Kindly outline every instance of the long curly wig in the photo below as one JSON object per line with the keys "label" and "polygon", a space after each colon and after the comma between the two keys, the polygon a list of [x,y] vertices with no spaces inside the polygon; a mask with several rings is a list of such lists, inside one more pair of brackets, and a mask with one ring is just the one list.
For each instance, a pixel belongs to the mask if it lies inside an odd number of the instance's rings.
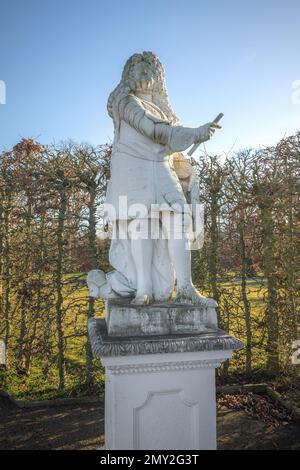
{"label": "long curly wig", "polygon": [[170,123],[174,124],[178,124],[179,120],[172,108],[169,102],[166,85],[164,69],[157,55],[151,52],[144,52],[132,55],[127,61],[124,67],[122,74],[121,81],[110,95],[108,100],[107,107],[109,116],[115,121],[115,117],[113,111],[123,97],[131,93],[134,94],[137,89],[137,82],[139,81],[134,69],[135,65],[141,62],[145,62],[151,67],[152,75],[151,86],[152,100],[155,105],[158,106],[165,115]]}

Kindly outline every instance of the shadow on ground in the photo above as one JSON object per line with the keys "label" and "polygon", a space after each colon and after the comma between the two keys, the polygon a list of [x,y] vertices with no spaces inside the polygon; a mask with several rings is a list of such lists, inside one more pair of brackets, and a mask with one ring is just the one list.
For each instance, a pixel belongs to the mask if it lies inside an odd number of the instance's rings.
{"label": "shadow on ground", "polygon": [[55,450],[64,449],[78,449],[82,450],[95,449],[99,448],[103,444],[102,440],[104,431],[103,404],[85,404],[74,406],[49,407],[32,409],[16,409],[12,407],[0,410],[0,449],[10,449],[14,450],[29,449],[35,450],[40,449],[51,449]]}
{"label": "shadow on ground", "polygon": [[[29,449],[33,450],[42,449],[73,449],[82,450],[97,449],[103,445],[104,422],[103,403],[98,403],[38,408],[34,409],[19,409],[9,405],[0,409],[0,450],[9,449],[14,450]],[[275,428],[257,419],[247,416],[243,411],[221,410],[218,415],[218,449],[300,449],[300,423],[287,424]]]}
{"label": "shadow on ground", "polygon": [[256,450],[300,450],[300,422],[289,424],[284,424],[277,427],[271,426],[258,419],[248,416],[245,412],[228,410],[229,411],[219,411],[217,424],[218,438],[218,448],[226,450],[237,450],[241,449]]}

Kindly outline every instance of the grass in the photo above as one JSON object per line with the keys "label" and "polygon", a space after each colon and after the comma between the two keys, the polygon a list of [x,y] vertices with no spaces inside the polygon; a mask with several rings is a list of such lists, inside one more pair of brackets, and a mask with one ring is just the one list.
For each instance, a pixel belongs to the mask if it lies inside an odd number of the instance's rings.
{"label": "grass", "polygon": [[[94,384],[92,388],[85,382],[86,344],[87,304],[88,292],[84,282],[76,283],[75,278],[84,281],[83,273],[72,273],[65,276],[64,307],[66,311],[64,322],[66,373],[66,381],[64,390],[59,390],[59,380],[56,359],[56,341],[54,340],[52,346],[52,363],[49,367],[49,360],[41,354],[36,354],[32,361],[29,375],[23,373],[12,366],[5,370],[0,370],[0,386],[18,399],[35,400],[50,399],[64,397],[75,397],[95,394],[99,395],[103,394],[104,371],[99,360],[94,360]],[[258,374],[264,370],[266,361],[266,334],[264,326],[266,287],[261,281],[250,279],[247,283],[247,293],[251,309],[252,333],[252,360],[253,370]],[[225,280],[219,283],[221,294],[220,306],[223,323],[231,334],[246,342],[246,330],[240,283],[239,278],[235,278],[231,281]],[[243,374],[245,367],[245,349],[235,352],[230,364],[229,374],[233,377]],[[104,301],[98,300],[95,306],[96,316],[104,316]]]}

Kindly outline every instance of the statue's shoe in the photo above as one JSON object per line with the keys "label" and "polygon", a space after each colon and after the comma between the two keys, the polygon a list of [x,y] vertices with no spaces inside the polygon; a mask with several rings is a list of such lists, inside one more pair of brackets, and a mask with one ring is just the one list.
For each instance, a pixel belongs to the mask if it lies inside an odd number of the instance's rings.
{"label": "statue's shoe", "polygon": [[149,295],[145,294],[146,295],[137,295],[131,302],[132,305],[140,306],[144,305],[148,305],[153,301],[153,297]]}
{"label": "statue's shoe", "polygon": [[209,307],[212,308],[216,308],[218,305],[216,301],[214,299],[208,298],[200,294],[194,286],[190,286],[186,288],[178,290],[178,291],[173,301],[174,305],[175,304],[200,305],[207,308]]}

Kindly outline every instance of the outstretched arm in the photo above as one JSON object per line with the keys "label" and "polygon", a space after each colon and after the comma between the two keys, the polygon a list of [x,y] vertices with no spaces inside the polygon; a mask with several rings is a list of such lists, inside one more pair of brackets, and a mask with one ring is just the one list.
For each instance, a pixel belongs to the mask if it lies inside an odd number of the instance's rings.
{"label": "outstretched arm", "polygon": [[200,143],[210,139],[212,130],[212,122],[196,128],[191,128],[182,126],[174,125],[167,121],[159,118],[147,110],[146,111],[137,98],[132,95],[128,95],[119,102],[118,110],[119,118],[122,119],[140,133],[157,143],[168,146],[172,152],[177,152],[185,150],[193,144],[198,142]]}

